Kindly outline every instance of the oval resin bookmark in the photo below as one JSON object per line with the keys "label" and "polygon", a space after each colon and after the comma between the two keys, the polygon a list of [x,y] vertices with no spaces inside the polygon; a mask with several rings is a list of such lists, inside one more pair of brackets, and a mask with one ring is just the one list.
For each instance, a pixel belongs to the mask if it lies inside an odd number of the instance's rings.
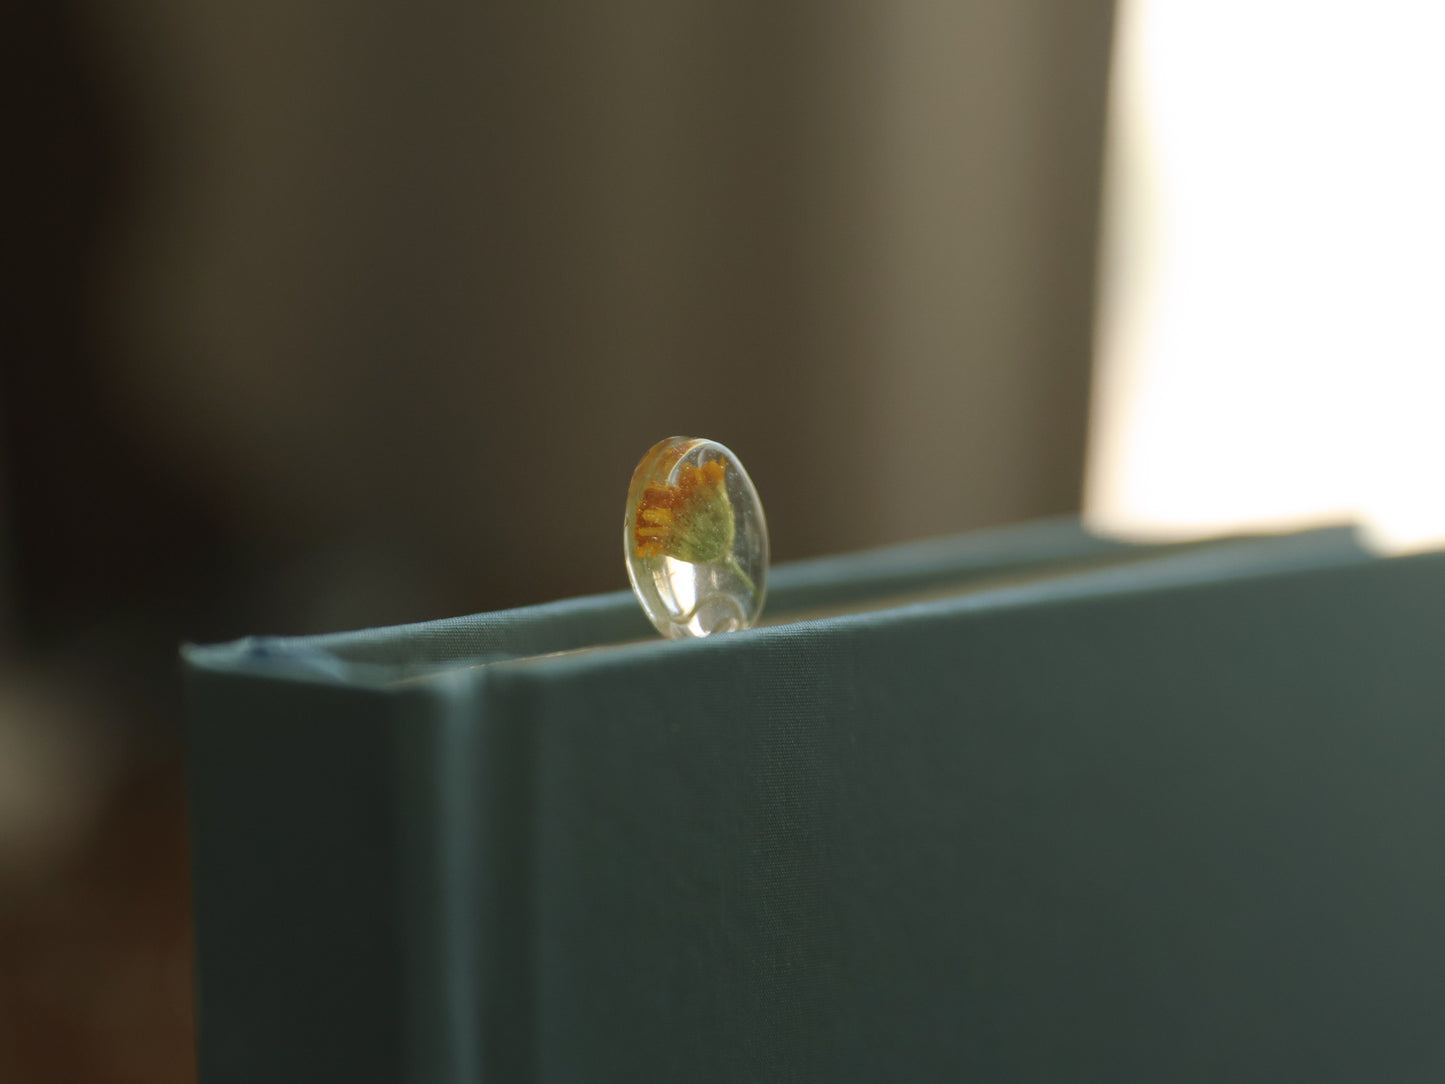
{"label": "oval resin bookmark", "polygon": [[752,627],[763,609],[768,561],[768,539],[762,506],[749,477],[734,454],[720,443],[700,438],[672,437],[658,443],[644,456],[633,475],[628,496],[624,541],[629,579],[645,612],[662,634],[669,639],[696,637]]}

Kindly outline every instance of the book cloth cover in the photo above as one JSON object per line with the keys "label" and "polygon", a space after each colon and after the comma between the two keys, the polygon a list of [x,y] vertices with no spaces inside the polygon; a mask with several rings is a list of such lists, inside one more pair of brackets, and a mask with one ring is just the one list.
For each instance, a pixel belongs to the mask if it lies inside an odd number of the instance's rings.
{"label": "book cloth cover", "polygon": [[630,595],[616,594],[505,613],[328,637],[252,639],[186,651],[202,1081],[496,1081],[1437,1079],[1445,1073],[1445,943],[1436,930],[1445,908],[1445,555],[1372,560],[1345,530],[1180,547],[1126,547],[1060,522],[776,568],[770,613],[838,613],[685,643],[656,640]]}

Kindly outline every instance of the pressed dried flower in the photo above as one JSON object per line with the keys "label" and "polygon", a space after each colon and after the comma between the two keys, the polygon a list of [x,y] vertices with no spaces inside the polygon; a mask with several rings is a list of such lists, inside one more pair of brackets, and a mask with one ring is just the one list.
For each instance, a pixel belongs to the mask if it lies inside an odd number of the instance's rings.
{"label": "pressed dried flower", "polygon": [[726,487],[726,464],[721,458],[698,465],[683,464],[676,484],[646,486],[636,511],[634,533],[637,556],[644,559],[662,556],[697,564],[723,562],[731,556],[735,535],[735,517]]}

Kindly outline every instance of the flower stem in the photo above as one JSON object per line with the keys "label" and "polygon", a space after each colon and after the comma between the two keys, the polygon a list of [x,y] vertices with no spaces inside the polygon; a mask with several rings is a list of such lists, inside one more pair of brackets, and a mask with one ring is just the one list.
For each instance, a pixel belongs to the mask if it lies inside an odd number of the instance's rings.
{"label": "flower stem", "polygon": [[749,593],[756,593],[756,585],[752,579],[739,565],[734,555],[730,554],[724,566],[729,569],[742,581]]}

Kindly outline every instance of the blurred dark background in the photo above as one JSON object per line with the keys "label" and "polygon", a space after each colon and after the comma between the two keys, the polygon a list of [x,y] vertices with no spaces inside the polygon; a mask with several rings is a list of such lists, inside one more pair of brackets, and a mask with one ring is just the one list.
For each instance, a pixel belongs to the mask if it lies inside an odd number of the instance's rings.
{"label": "blurred dark background", "polygon": [[1077,509],[1082,481],[1111,4],[913,0],[853,4],[638,0],[606,5],[458,5],[429,0],[56,3],[10,12],[5,53],[13,100],[10,274],[0,397],[0,1081],[190,1081],[192,1028],[177,644],[257,633],[300,633],[432,618],[625,587],[618,529],[634,462],[657,439],[677,432],[721,439],[743,457],[767,506],[775,562]]}

